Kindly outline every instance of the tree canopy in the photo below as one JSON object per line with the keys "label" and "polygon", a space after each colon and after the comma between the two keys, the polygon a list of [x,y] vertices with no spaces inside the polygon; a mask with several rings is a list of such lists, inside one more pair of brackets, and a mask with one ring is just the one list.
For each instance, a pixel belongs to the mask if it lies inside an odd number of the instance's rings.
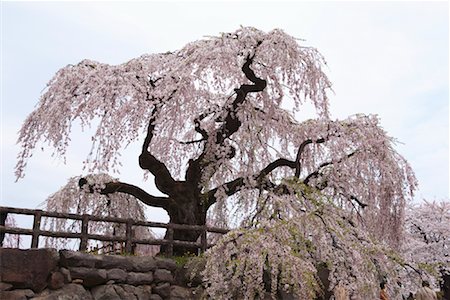
{"label": "tree canopy", "polygon": [[[360,239],[360,231],[397,248],[401,239],[405,203],[412,198],[417,183],[410,165],[395,149],[395,140],[384,131],[377,116],[360,114],[341,120],[332,119],[327,96],[332,86],[324,72],[325,61],[318,51],[278,29],[267,33],[251,27],[243,27],[234,32],[193,42],[176,51],[142,56],[116,66],[88,60],[61,68],[49,82],[36,108],[25,121],[20,132],[18,141],[22,148],[16,168],[16,178],[23,177],[28,160],[40,142],[48,143],[58,155],[64,157],[69,145],[72,126],[78,123],[83,127],[95,126],[91,151],[84,164],[93,173],[117,172],[121,166],[120,153],[123,147],[135,142],[143,143],[138,162],[143,171],[154,176],[156,187],[166,196],[155,196],[132,184],[118,181],[103,182],[99,190],[83,176],[78,182],[84,191],[109,195],[118,193],[131,195],[145,204],[166,210],[172,223],[204,225],[207,221],[228,226],[233,212],[249,237],[241,246],[264,232],[267,238],[264,244],[252,243],[276,252],[258,255],[272,267],[273,277],[280,272],[280,256],[292,258],[293,268],[304,270],[302,284],[315,276],[311,260],[305,259],[305,254],[326,262],[332,255],[341,242],[346,247],[369,241],[369,237]],[[351,254],[370,265],[366,272],[381,274],[382,269],[373,259],[363,255],[366,247]],[[331,268],[334,285],[350,274],[342,268]],[[200,233],[174,232],[174,239],[195,241]],[[312,105],[315,117],[302,122],[298,117],[307,105]],[[226,269],[209,264],[210,276],[216,276]],[[291,243],[303,243],[313,240],[316,246],[306,250]],[[353,291],[363,290],[355,281],[347,280]],[[340,233],[339,222],[348,223],[350,227]],[[316,294],[317,287],[313,284],[305,292]],[[232,233],[222,242],[240,238]],[[174,253],[184,254],[188,249],[179,247]],[[359,271],[349,271],[352,277],[361,276]],[[284,274],[301,274],[293,269]],[[317,244],[323,243],[323,249],[317,251]],[[335,252],[347,258],[349,253]],[[292,251],[280,248],[288,245]],[[342,266],[350,267],[348,260]],[[254,256],[248,262],[256,262]]]}
{"label": "tree canopy", "polygon": [[[406,209],[404,242],[401,248],[405,261],[413,266],[404,269],[406,274],[402,277],[410,279],[404,283],[417,287],[421,280],[425,279],[432,282],[443,283],[438,281],[445,275],[450,280],[450,201],[425,201],[421,204],[409,204]],[[446,285],[450,285],[449,281]],[[449,289],[446,293],[450,293]]]}

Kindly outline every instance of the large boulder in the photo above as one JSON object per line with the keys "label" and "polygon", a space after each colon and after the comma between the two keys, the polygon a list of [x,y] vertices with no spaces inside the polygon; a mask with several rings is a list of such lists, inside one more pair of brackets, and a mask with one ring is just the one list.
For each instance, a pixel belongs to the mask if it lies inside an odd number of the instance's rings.
{"label": "large boulder", "polygon": [[47,281],[51,273],[56,270],[59,258],[58,252],[54,249],[32,249],[24,250],[18,249],[0,248],[0,281],[3,282],[12,284],[15,289],[31,289],[37,293],[41,292],[47,285]]}

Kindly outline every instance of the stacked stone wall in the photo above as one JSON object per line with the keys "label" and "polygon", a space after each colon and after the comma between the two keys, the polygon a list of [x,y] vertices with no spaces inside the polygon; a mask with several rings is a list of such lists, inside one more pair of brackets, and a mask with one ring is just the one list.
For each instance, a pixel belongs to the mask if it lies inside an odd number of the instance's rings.
{"label": "stacked stone wall", "polygon": [[95,255],[65,250],[57,251],[53,249],[33,249],[25,250],[1,248],[0,253],[0,299],[23,300],[31,299],[44,300],[70,299],[75,300],[125,299],[148,300],[163,300],[200,299],[201,288],[189,288],[183,285],[186,281],[177,279],[180,269],[172,259],[149,257],[111,255]]}

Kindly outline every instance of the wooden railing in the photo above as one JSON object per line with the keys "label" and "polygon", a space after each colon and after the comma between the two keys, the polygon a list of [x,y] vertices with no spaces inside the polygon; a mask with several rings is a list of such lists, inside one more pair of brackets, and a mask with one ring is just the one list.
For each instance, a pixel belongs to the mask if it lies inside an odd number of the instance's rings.
{"label": "wooden railing", "polygon": [[[196,248],[203,252],[210,246],[207,240],[207,233],[213,233],[224,234],[229,231],[225,229],[196,225],[191,225],[155,222],[139,221],[114,217],[102,217],[85,214],[82,215],[69,213],[61,213],[19,208],[5,207],[0,207],[0,214],[9,214],[30,215],[34,216],[33,225],[33,229],[28,229],[13,227],[7,227],[2,224],[0,226],[0,234],[8,234],[31,235],[31,248],[38,248],[40,236],[59,238],[71,238],[80,239],[79,251],[87,251],[89,240],[95,240],[107,242],[117,242],[125,244],[125,252],[132,253],[133,246],[138,244],[149,245],[168,245],[167,255],[173,255],[173,246],[182,246]],[[41,230],[41,221],[42,217],[47,217],[77,220],[81,221],[81,232],[68,232]],[[90,234],[88,231],[90,221],[95,222],[107,222],[125,224],[126,226],[125,236],[110,236],[95,234]],[[167,239],[141,239],[133,237],[133,226],[140,226],[156,228],[164,228],[168,230]],[[173,239],[173,229],[191,231],[200,231],[200,242],[194,242],[175,240]]]}

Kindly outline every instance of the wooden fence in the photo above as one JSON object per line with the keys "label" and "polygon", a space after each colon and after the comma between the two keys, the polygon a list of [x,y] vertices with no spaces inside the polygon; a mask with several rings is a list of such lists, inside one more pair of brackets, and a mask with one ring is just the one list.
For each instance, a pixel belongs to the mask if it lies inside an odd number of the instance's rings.
{"label": "wooden fence", "polygon": [[[4,223],[0,225],[0,234],[4,235],[6,233],[10,234],[31,235],[31,248],[38,248],[40,236],[59,238],[73,238],[80,239],[79,251],[87,251],[88,244],[88,240],[95,240],[109,242],[117,242],[125,244],[125,252],[132,253],[133,246],[138,244],[149,245],[168,245],[167,255],[173,255],[173,246],[183,246],[196,248],[203,252],[210,246],[207,241],[207,233],[214,233],[225,234],[229,230],[205,226],[155,222],[139,221],[114,217],[102,217],[85,214],[81,215],[69,213],[61,213],[19,208],[5,207],[0,207],[0,214],[4,216],[8,214],[30,215],[34,216],[33,225],[33,229],[28,229],[12,227],[6,227]],[[49,217],[76,220],[81,220],[81,232],[66,232],[41,230],[41,221],[42,217]],[[90,221],[95,222],[107,222],[125,224],[126,229],[125,236],[111,236],[91,234],[88,231]],[[167,239],[140,239],[133,237],[132,231],[134,226],[142,226],[156,228],[165,228],[168,232]],[[201,231],[200,242],[192,242],[177,240],[173,239],[173,229],[191,231]]]}

